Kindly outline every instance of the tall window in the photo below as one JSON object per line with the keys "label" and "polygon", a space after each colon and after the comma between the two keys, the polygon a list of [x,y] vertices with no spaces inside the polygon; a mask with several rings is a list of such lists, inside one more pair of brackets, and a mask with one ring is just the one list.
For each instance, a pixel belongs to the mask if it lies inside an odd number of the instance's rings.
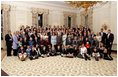
{"label": "tall window", "polygon": [[42,28],[43,24],[43,14],[38,14],[38,26],[41,26]]}
{"label": "tall window", "polygon": [[3,40],[3,11],[1,9],[1,40]]}
{"label": "tall window", "polygon": [[85,16],[85,24],[88,25],[88,16],[89,15]]}
{"label": "tall window", "polygon": [[71,25],[71,17],[68,17],[68,26],[70,29]]}

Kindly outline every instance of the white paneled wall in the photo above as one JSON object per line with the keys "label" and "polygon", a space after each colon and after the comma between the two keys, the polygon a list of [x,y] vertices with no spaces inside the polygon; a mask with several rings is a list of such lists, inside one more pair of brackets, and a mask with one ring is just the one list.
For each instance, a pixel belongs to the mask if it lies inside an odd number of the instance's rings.
{"label": "white paneled wall", "polygon": [[[19,30],[19,27],[22,25],[26,25],[24,26],[28,25],[31,26],[32,24],[32,17],[31,8],[40,8],[49,9],[48,19],[48,23],[46,24],[53,25],[64,25],[64,15],[63,13],[64,11],[77,13],[76,22],[77,20],[76,25],[81,25],[81,18],[80,14],[81,10],[67,9],[68,8],[57,7],[45,5],[30,3],[30,4],[26,2],[25,3],[19,2],[9,2],[5,1],[7,2],[1,2],[4,4],[9,4],[11,5],[10,18],[10,24],[12,33],[17,30]],[[93,8],[93,29],[95,33],[99,32],[102,27],[103,24],[106,24],[108,27],[109,30],[110,28],[115,37],[114,44],[117,44],[117,2],[115,1],[109,3],[104,6],[95,8],[94,10]],[[106,30],[105,32],[107,32]]]}

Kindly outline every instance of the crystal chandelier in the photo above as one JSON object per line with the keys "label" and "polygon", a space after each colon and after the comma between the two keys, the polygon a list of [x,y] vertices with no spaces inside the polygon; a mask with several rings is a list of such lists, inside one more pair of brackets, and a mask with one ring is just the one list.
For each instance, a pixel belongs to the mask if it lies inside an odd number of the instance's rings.
{"label": "crystal chandelier", "polygon": [[92,8],[94,8],[92,7],[98,3],[103,5],[107,3],[109,1],[65,1],[66,3],[74,7],[79,8],[84,8],[85,10],[86,12],[90,6],[91,9]]}

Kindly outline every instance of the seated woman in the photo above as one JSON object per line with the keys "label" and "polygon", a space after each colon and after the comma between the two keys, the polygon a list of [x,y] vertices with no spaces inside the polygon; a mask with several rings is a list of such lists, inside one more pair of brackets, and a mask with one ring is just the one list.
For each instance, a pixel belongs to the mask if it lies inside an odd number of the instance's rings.
{"label": "seated woman", "polygon": [[26,51],[26,52],[29,57],[31,50],[29,45],[28,44]]}
{"label": "seated woman", "polygon": [[38,59],[38,55],[36,51],[35,52],[35,48],[36,47],[32,46],[32,49],[30,53],[29,59],[31,60]]}
{"label": "seated woman", "polygon": [[40,56],[41,56],[40,48],[38,44],[36,44],[36,48],[35,49],[39,57]]}
{"label": "seated woman", "polygon": [[56,56],[56,51],[53,45],[51,52],[50,51],[50,56]]}
{"label": "seated woman", "polygon": [[62,55],[60,56],[65,57],[66,57],[68,53],[67,52],[67,48],[68,47],[64,46],[62,48]]}
{"label": "seated woman", "polygon": [[95,47],[94,46],[93,53],[92,54],[96,61],[100,61],[99,60],[100,55],[98,49]]}
{"label": "seated woman", "polygon": [[18,57],[21,61],[25,61],[26,60],[27,54],[22,45],[18,51]]}
{"label": "seated woman", "polygon": [[43,50],[42,48],[41,53],[42,58],[47,57],[45,56],[49,56],[47,49],[46,51],[46,46],[43,46]]}
{"label": "seated woman", "polygon": [[103,54],[103,59],[106,60],[113,60],[113,58],[109,56],[108,57],[107,49],[105,47]]}
{"label": "seated woman", "polygon": [[80,54],[76,57],[81,58],[85,58],[85,60],[88,60],[86,59],[91,60],[89,56],[88,58],[87,50],[85,46],[84,47],[84,43],[82,43],[80,51]]}

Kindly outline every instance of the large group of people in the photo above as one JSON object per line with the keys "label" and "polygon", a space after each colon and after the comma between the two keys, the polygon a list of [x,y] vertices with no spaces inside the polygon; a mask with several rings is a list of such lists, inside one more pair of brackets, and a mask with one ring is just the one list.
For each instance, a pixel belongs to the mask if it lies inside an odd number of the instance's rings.
{"label": "large group of people", "polygon": [[49,25],[43,27],[35,25],[36,26],[31,26],[31,29],[27,24],[25,28],[23,24],[20,30],[13,33],[13,37],[10,30],[9,32],[8,30],[8,34],[5,35],[5,37],[7,48],[7,56],[11,56],[11,52],[13,48],[13,55],[18,57],[21,61],[25,61],[27,57],[28,58],[31,60],[37,59],[40,57],[44,58],[47,57],[60,55],[62,57],[74,58],[75,57],[81,58],[87,60],[91,60],[91,57],[94,57],[96,61],[98,61],[102,58],[106,60],[113,60],[113,58],[111,56],[111,50],[114,38],[114,36],[109,28],[108,33],[103,32],[103,28],[101,28],[101,31],[96,34],[90,29],[88,25],[83,25],[85,26],[80,25],[78,26],[66,27],[65,25],[61,26],[56,26],[54,25],[53,27]]}

